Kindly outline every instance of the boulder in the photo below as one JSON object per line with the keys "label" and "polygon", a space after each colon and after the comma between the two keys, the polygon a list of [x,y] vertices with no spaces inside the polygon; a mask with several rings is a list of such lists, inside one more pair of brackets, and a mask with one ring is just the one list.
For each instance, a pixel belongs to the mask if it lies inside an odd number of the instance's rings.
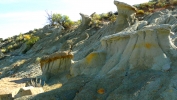
{"label": "boulder", "polygon": [[26,87],[20,88],[20,89],[16,95],[15,94],[15,98],[16,98],[28,95],[35,95],[41,93],[45,92],[44,91],[42,87],[38,87],[28,86],[30,87]]}
{"label": "boulder", "polygon": [[73,57],[73,55],[68,51],[58,51],[60,52],[56,52],[48,56],[45,56],[41,58],[40,64],[42,72],[43,79],[46,80],[50,78],[51,76],[60,75],[58,74],[64,71],[69,71],[71,64],[71,60]]}
{"label": "boulder", "polygon": [[126,28],[135,23],[136,18],[135,17],[137,10],[136,8],[132,6],[122,2],[116,1],[114,1],[114,4],[117,6],[118,14],[116,22],[116,28],[117,26],[116,31],[117,32],[119,32]]}

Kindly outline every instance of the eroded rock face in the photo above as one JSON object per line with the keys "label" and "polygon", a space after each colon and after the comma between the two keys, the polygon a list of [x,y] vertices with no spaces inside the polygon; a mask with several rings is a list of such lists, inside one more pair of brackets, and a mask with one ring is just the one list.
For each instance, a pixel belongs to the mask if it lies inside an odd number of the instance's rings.
{"label": "eroded rock face", "polygon": [[42,87],[36,87],[28,86],[30,87],[26,87],[20,88],[20,89],[16,95],[15,94],[15,98],[17,98],[28,95],[35,95],[41,93],[45,92],[44,91]]}
{"label": "eroded rock face", "polygon": [[86,33],[83,33],[78,36],[80,37],[76,37],[66,41],[63,43],[60,50],[62,51],[66,51],[72,49],[74,48],[72,47],[75,47],[83,43],[85,42],[83,41],[86,41],[89,37],[90,36]]}
{"label": "eroded rock face", "polygon": [[115,73],[117,71],[125,71],[127,72],[136,69],[150,69],[155,70],[166,71],[170,69],[172,60],[174,58],[177,56],[176,47],[171,41],[172,41],[169,35],[171,34],[171,27],[168,25],[159,25],[155,26],[147,26],[140,30],[131,32],[132,31],[125,31],[115,34],[103,37],[101,40],[102,45],[102,49],[101,52],[93,52],[91,53],[83,59],[78,61],[75,61],[72,65],[70,69],[70,72],[72,76],[83,75],[81,74],[88,75],[103,75]]}
{"label": "eroded rock face", "polygon": [[[71,60],[73,55],[68,52],[61,52],[55,53],[49,56],[42,58],[41,63],[41,67],[43,71],[43,75],[47,79],[56,75],[61,76],[63,75],[62,72],[66,71],[70,72],[72,78],[67,80],[61,88],[48,92],[39,95],[32,99],[61,99],[65,98],[75,100],[81,100],[85,99],[90,100],[94,100],[98,99],[103,100],[112,100],[116,99],[123,100],[137,100],[141,99],[146,100],[160,100],[162,99],[167,100],[169,99],[176,100],[176,90],[177,86],[176,73],[177,68],[175,68],[177,64],[175,60],[177,56],[177,50],[176,46],[172,42],[171,31],[176,32],[176,20],[174,16],[163,16],[166,14],[163,12],[158,12],[153,14],[146,17],[144,21],[140,21],[133,24],[135,19],[134,16],[136,8],[121,2],[115,1],[119,11],[119,15],[116,24],[111,25],[116,25],[116,29],[118,33],[114,34],[114,29],[106,29],[98,34],[106,34],[101,40],[101,45],[90,40],[90,42],[84,44],[82,40],[86,40],[91,38],[100,40],[101,36],[88,37],[87,33],[82,36],[85,38],[78,38],[74,37],[75,34],[67,38],[63,38],[63,41],[69,40],[67,42],[59,42],[63,43],[62,49],[67,51],[72,43],[77,47],[73,49],[73,53],[78,56],[83,56],[78,60],[79,57],[74,61]],[[86,53],[76,53],[78,52],[82,52],[89,48],[95,48]],[[76,46],[79,41],[85,45],[83,46]],[[88,45],[89,44],[95,44],[97,45]],[[108,36],[108,32],[111,32]]]}
{"label": "eroded rock face", "polygon": [[128,27],[134,23],[136,19],[135,17],[136,11],[137,9],[134,7],[125,3],[117,1],[114,1],[114,3],[117,7],[118,12],[118,16],[116,22],[116,27],[117,25],[116,32],[119,32]]}
{"label": "eroded rock face", "polygon": [[104,65],[106,59],[106,55],[105,52],[94,52],[90,53],[90,54],[86,56],[87,57],[83,59],[78,61],[73,62],[73,63],[70,69],[70,74],[73,76],[81,75],[85,75],[92,76],[97,74],[95,73],[98,73],[103,65]]}
{"label": "eroded rock face", "polygon": [[51,76],[55,76],[64,71],[68,71],[71,65],[71,60],[73,57],[73,56],[70,52],[66,51],[58,51],[60,52],[53,53],[53,54],[49,56],[45,56],[41,59],[40,63],[42,71],[42,75],[44,79],[45,80],[49,79]]}
{"label": "eroded rock face", "polygon": [[138,31],[132,32],[122,32],[108,36],[105,37],[101,39],[102,45],[105,50],[106,50],[107,54],[110,58],[104,66],[100,73],[101,74],[105,73],[104,74],[108,72],[110,74],[114,71],[121,70],[125,70],[123,71],[134,69],[150,69],[148,68],[155,70],[169,70],[171,65],[171,57],[177,57],[176,48],[174,45],[171,41],[171,39],[169,36],[170,32],[170,26],[168,25],[160,25],[158,26],[152,27],[148,27]]}
{"label": "eroded rock face", "polygon": [[88,28],[89,26],[89,24],[91,20],[90,16],[86,15],[82,13],[80,13],[81,17],[82,17],[82,21],[80,27],[81,30],[84,30]]}
{"label": "eroded rock face", "polygon": [[14,97],[18,92],[20,88],[25,87],[25,82],[28,80],[26,79],[27,80],[20,78],[4,78],[0,79],[0,87],[1,85],[0,92],[0,100],[12,100],[13,97],[14,99]]}

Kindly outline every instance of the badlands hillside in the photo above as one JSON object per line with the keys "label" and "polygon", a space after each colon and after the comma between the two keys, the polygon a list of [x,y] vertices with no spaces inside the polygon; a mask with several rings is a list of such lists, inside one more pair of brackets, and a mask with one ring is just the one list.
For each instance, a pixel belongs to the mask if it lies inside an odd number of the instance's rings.
{"label": "badlands hillside", "polygon": [[[160,9],[155,10],[146,14],[139,10],[135,7],[125,3],[117,1],[114,1],[113,6],[117,6],[118,14],[116,17],[116,21],[104,21],[103,25],[92,27],[88,25],[92,21],[92,17],[81,13],[82,20],[80,25],[70,30],[65,30],[61,25],[55,26],[47,25],[40,29],[36,29],[27,33],[18,35],[11,38],[0,41],[0,86],[1,84],[0,93],[0,100],[13,100],[11,99],[20,100],[177,100],[177,30],[177,6],[168,6],[168,8]],[[28,89],[22,89],[25,86],[29,88],[30,85],[34,86],[39,93],[28,93],[24,91]],[[30,41],[23,42],[24,39],[29,39]],[[143,9],[147,11],[147,7]]]}

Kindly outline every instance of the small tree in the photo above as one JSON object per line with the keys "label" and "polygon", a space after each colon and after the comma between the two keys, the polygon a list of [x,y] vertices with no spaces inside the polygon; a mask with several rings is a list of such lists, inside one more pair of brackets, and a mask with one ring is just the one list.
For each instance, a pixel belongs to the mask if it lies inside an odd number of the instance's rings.
{"label": "small tree", "polygon": [[57,25],[57,24],[61,25],[66,29],[68,29],[72,27],[73,24],[74,26],[74,22],[70,20],[70,19],[67,15],[63,15],[56,13],[52,14],[48,14],[47,12],[48,17],[47,18],[48,22],[49,20],[50,25]]}

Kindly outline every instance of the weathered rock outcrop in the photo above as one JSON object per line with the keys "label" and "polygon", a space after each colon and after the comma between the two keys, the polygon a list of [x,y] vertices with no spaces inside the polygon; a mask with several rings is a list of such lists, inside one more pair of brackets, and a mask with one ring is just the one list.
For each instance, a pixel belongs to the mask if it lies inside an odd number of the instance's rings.
{"label": "weathered rock outcrop", "polygon": [[[54,99],[80,100],[154,100],[177,100],[177,86],[177,64],[176,60],[177,54],[177,49],[174,43],[177,45],[177,34],[176,22],[177,24],[176,10],[172,11],[166,10],[154,13],[144,17],[142,21],[135,21],[134,15],[135,17],[136,8],[121,2],[116,1],[114,2],[118,9],[119,13],[117,21],[102,27],[101,29],[95,29],[91,28],[80,31],[86,22],[75,30],[69,33],[62,32],[56,41],[52,32],[42,38],[44,39],[40,41],[32,47],[39,46],[42,50],[38,49],[35,56],[39,56],[38,53],[50,55],[42,58],[40,63],[43,74],[42,76],[47,84],[51,85],[59,83],[63,85],[56,89],[34,96],[29,96],[30,100],[39,100],[43,99],[45,100]],[[17,100],[25,100],[29,97],[23,97]],[[50,54],[55,51],[56,53]],[[60,50],[60,52],[56,52],[56,51]],[[31,59],[34,56],[30,56]],[[70,50],[69,52],[65,50]]]}
{"label": "weathered rock outcrop", "polygon": [[119,32],[133,24],[134,24],[136,19],[135,16],[137,9],[134,7],[125,3],[117,1],[114,1],[114,3],[117,7],[118,12],[118,16],[116,21],[116,25],[117,29],[116,27],[116,32]]}
{"label": "weathered rock outcrop", "polygon": [[79,37],[76,37],[66,41],[66,42],[63,43],[60,49],[62,51],[72,50],[74,48],[72,47],[77,47],[77,46],[82,44],[82,42],[83,44],[85,40],[86,41],[89,37],[90,36],[86,33],[82,33],[82,35],[81,33]]}
{"label": "weathered rock outcrop", "polygon": [[29,79],[24,80],[26,79],[16,78],[3,78],[1,79],[0,80],[0,88],[1,86],[0,91],[0,100],[12,100],[13,97],[14,99],[14,97],[18,92],[20,89],[20,88],[25,87],[25,82],[29,81],[27,80]]}
{"label": "weathered rock outcrop", "polygon": [[160,26],[148,27],[138,31],[132,32],[122,32],[108,36],[105,37],[101,39],[102,44],[104,49],[107,53],[109,59],[105,65],[103,67],[100,73],[101,74],[105,73],[104,74],[108,72],[109,74],[113,73],[113,71],[123,70],[125,71],[133,69],[147,69],[149,68],[155,70],[169,70],[172,62],[172,57],[177,57],[176,46],[171,42],[171,38],[169,36],[170,32],[170,26],[168,25],[158,25]]}
{"label": "weathered rock outcrop", "polygon": [[93,52],[88,55],[87,56],[87,57],[81,60],[73,62],[73,64],[70,69],[70,72],[72,76],[83,75],[87,75],[92,76],[97,74],[104,64],[106,59],[106,54],[103,52]]}
{"label": "weathered rock outcrop", "polygon": [[73,56],[70,52],[66,51],[58,51],[60,52],[53,53],[53,54],[49,56],[45,56],[41,59],[40,64],[42,71],[42,75],[44,80],[46,80],[50,78],[51,76],[55,76],[65,71],[69,71],[71,64],[71,60],[73,57]]}
{"label": "weathered rock outcrop", "polygon": [[99,52],[94,52],[90,53],[87,57],[81,60],[77,61],[74,62],[71,68],[71,75],[75,76],[83,74],[88,75],[96,75],[99,71],[99,75],[103,75],[110,74],[114,73],[114,71],[123,71],[127,72],[134,69],[150,69],[155,70],[166,71],[170,69],[171,68],[171,64],[174,57],[177,57],[176,47],[171,41],[170,35],[171,31],[170,32],[171,28],[169,25],[160,25],[156,26],[148,26],[143,29],[136,31],[119,32],[119,33],[103,37],[101,40],[102,45],[103,49]]}
{"label": "weathered rock outcrop", "polygon": [[90,16],[86,15],[82,13],[80,13],[82,20],[80,27],[79,27],[81,31],[87,29],[89,26],[89,24],[91,20]]}
{"label": "weathered rock outcrop", "polygon": [[15,94],[15,98],[17,98],[28,95],[36,95],[44,92],[43,88],[41,87],[36,87],[28,86],[30,87],[26,87],[20,88],[20,89],[16,95]]}

